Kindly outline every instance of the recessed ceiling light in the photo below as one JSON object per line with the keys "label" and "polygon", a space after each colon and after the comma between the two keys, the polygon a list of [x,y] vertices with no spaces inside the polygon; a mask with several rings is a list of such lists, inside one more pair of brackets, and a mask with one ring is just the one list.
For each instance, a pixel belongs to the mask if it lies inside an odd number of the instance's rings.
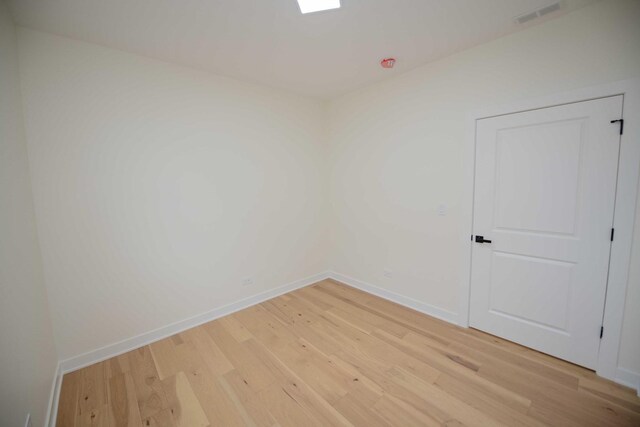
{"label": "recessed ceiling light", "polygon": [[340,0],[297,0],[301,11],[304,14],[321,11],[335,9],[340,8]]}

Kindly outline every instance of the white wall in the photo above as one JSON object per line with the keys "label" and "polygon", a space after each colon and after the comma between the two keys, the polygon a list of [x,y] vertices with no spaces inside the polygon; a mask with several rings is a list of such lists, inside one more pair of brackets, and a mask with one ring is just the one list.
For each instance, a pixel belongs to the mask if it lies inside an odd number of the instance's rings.
{"label": "white wall", "polygon": [[[118,51],[21,28],[19,35],[21,75],[34,197],[47,287],[49,291],[55,336],[61,360],[173,323],[244,298],[321,272],[327,269],[326,169],[322,133],[325,108],[324,103]],[[245,277],[255,278],[252,286],[240,287]]]}
{"label": "white wall", "polygon": [[43,279],[30,184],[26,144],[19,89],[18,58],[15,29],[4,3],[0,0],[0,424],[4,426],[23,426],[28,412],[31,412],[34,426],[42,425],[48,405],[57,359],[50,322],[48,304]]}
{"label": "white wall", "polygon": [[[467,226],[461,219],[462,196],[465,174],[463,170],[464,148],[468,115],[484,107],[640,76],[640,1],[604,1],[519,33],[488,43],[332,101],[329,106],[330,175],[332,210],[332,267],[335,271],[433,306],[442,314],[454,319],[458,310],[461,263],[460,238]],[[640,232],[637,226],[619,366],[640,374]],[[447,216],[437,216],[437,205],[448,204]],[[393,279],[383,277],[383,268],[392,269]]]}

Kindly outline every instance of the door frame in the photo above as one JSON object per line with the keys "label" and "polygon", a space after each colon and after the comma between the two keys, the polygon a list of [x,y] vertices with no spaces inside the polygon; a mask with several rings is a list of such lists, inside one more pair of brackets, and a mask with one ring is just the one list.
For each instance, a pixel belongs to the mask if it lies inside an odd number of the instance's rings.
{"label": "door frame", "polygon": [[465,328],[469,327],[472,243],[470,237],[473,233],[473,220],[475,173],[476,124],[478,120],[509,114],[614,96],[623,95],[623,105],[624,133],[621,140],[614,218],[615,237],[610,254],[610,262],[603,321],[604,333],[600,343],[596,373],[601,376],[637,388],[638,384],[630,384],[628,379],[621,376],[617,366],[625,304],[632,245],[640,169],[640,77],[531,99],[527,99],[507,104],[484,108],[469,115],[466,126],[467,134],[464,150],[464,170],[465,174],[461,212],[463,225],[460,239],[462,271],[459,287],[460,297],[458,324]]}

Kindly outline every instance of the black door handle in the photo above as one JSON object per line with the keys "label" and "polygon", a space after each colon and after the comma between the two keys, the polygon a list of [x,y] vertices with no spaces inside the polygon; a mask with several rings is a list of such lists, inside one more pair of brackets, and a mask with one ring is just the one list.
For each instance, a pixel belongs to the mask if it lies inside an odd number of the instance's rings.
{"label": "black door handle", "polygon": [[475,242],[478,243],[493,243],[491,242],[493,241],[484,239],[484,236],[478,235],[476,235],[475,238]]}

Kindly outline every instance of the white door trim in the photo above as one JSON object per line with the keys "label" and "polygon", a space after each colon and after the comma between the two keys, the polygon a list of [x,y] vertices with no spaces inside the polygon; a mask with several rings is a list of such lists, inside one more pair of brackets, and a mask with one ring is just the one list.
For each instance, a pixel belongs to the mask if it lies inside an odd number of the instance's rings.
{"label": "white door trim", "polygon": [[467,132],[464,165],[465,175],[462,213],[463,229],[460,237],[463,274],[460,283],[460,305],[459,326],[469,327],[471,255],[471,242],[473,215],[473,203],[475,172],[476,123],[479,119],[617,95],[624,95],[623,114],[625,125],[621,143],[614,218],[615,238],[612,245],[609,275],[603,323],[605,332],[600,344],[596,373],[603,377],[615,380],[625,304],[631,253],[640,167],[640,79],[632,79],[623,81],[575,90],[567,92],[482,109],[470,115],[467,121]]}

